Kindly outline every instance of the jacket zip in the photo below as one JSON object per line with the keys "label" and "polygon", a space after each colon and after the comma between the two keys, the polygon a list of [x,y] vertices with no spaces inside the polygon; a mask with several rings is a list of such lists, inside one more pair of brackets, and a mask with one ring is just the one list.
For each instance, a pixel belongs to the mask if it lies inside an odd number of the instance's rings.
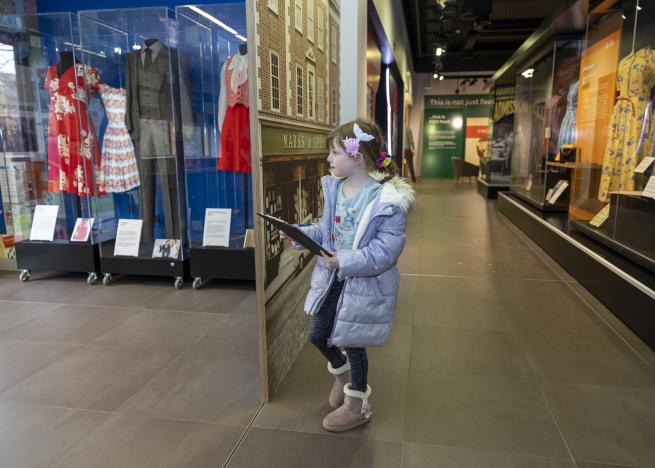
{"label": "jacket zip", "polygon": [[313,308],[313,314],[317,313],[320,308],[323,304],[330,289],[333,283],[336,273],[337,272],[333,272],[331,275],[330,280],[328,286],[323,294],[315,303]]}
{"label": "jacket zip", "polygon": [[[332,347],[333,336],[338,320],[340,308],[345,292],[346,286],[349,279],[347,276],[344,281],[341,293],[339,299],[337,303],[333,325],[327,344],[328,347]],[[369,219],[367,226],[362,235],[358,243],[357,249],[362,240],[365,236],[368,227],[374,219],[382,215],[377,213],[375,216]],[[332,276],[332,280],[323,299],[327,296],[327,293],[331,287],[333,282],[336,275],[336,271]]]}

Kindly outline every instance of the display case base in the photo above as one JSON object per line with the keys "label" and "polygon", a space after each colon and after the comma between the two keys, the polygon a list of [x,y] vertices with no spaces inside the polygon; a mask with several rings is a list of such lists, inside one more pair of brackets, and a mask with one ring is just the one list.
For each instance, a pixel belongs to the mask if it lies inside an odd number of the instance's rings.
{"label": "display case base", "polygon": [[548,212],[568,212],[568,204],[560,204],[552,205],[534,200],[531,198],[519,192],[513,191],[515,190],[510,190],[511,194],[515,197],[541,211]]}
{"label": "display case base", "polygon": [[[182,278],[189,275],[189,258],[183,260],[166,258],[130,257],[107,255],[103,255],[100,259],[100,269],[103,274],[108,275],[122,274],[129,275],[152,276]],[[113,252],[114,246],[114,241],[110,241],[106,243],[103,243],[101,248],[103,252]],[[105,281],[106,284],[111,281]]]}
{"label": "display case base", "polygon": [[511,193],[501,193],[498,198],[497,209],[519,227],[621,320],[650,347],[655,349],[655,322],[652,318],[652,312],[655,308],[655,276],[649,271],[602,245],[574,231],[570,231],[565,215],[541,213]]}
{"label": "display case base", "polygon": [[498,193],[504,191],[508,191],[510,186],[506,185],[490,184],[490,183],[478,176],[477,181],[477,189],[480,194],[486,199],[497,199]]}
{"label": "display case base", "polygon": [[99,251],[98,244],[37,241],[26,240],[15,243],[16,255],[16,265],[18,269],[26,271],[52,271],[96,273],[100,271]]}
{"label": "display case base", "polygon": [[207,281],[213,279],[221,279],[255,281],[255,261],[254,248],[239,248],[205,247],[199,246],[190,248],[190,275],[195,278],[200,278],[199,285],[203,284]]}

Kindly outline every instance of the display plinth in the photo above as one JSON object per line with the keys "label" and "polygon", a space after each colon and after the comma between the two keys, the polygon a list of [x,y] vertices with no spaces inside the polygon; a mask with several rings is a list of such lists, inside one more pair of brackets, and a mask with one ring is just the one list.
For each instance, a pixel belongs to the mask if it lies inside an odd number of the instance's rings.
{"label": "display plinth", "polygon": [[569,232],[566,214],[547,214],[536,210],[510,193],[501,193],[498,198],[497,209],[519,227],[621,320],[652,348],[655,348],[655,330],[652,319],[652,312],[655,308],[655,275],[621,255],[592,240],[573,231]]}
{"label": "display plinth", "polygon": [[478,176],[477,181],[477,187],[478,193],[486,199],[497,199],[498,193],[504,191],[509,191],[509,185],[503,185],[491,184],[485,180]]}
{"label": "display plinth", "polygon": [[[89,273],[90,282],[95,282],[94,277],[100,270],[99,251],[98,244],[38,241],[24,240],[15,244],[18,269],[26,271],[53,271]],[[29,278],[29,274],[24,279]]]}
{"label": "display plinth", "polygon": [[255,280],[255,261],[254,248],[214,247],[192,247],[190,251],[190,273],[194,280],[194,288],[198,289],[207,281],[213,279],[223,279],[253,281]]}
{"label": "display plinth", "polygon": [[[189,274],[189,262],[188,258],[181,259],[163,258],[147,258],[145,254],[146,250],[152,252],[152,245],[145,245],[140,247],[140,254],[138,257],[116,256],[106,254],[100,258],[100,270],[105,276],[104,280],[105,284],[109,284],[112,280],[113,274],[135,275],[169,277],[174,277],[176,280],[175,286],[178,288],[182,286],[182,279]],[[114,241],[108,241],[101,244],[101,248],[105,252],[109,252],[113,251],[114,245]]]}
{"label": "display plinth", "polygon": [[572,228],[590,237],[652,272],[655,273],[655,200],[637,195],[610,194],[610,217],[598,228],[590,225],[588,221],[582,220],[571,221]]}
{"label": "display plinth", "polygon": [[541,211],[547,212],[551,212],[564,213],[568,211],[568,206],[564,203],[558,203],[554,205],[549,204],[540,202],[520,192],[513,189],[510,189],[511,194]]}

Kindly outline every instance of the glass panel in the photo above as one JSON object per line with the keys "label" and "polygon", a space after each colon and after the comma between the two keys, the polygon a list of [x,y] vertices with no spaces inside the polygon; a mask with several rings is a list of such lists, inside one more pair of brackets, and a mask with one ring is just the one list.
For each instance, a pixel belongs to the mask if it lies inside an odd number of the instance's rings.
{"label": "glass panel", "polygon": [[[655,77],[655,51],[652,46],[655,35],[655,4],[642,0],[626,7],[635,9],[622,13],[628,18],[635,17],[634,35],[622,50],[618,71],[618,96],[613,113],[622,112],[623,118],[621,122],[615,122],[608,145],[616,155],[611,165],[615,174],[620,172],[620,181],[610,180],[609,192],[610,212],[604,231],[633,259],[655,272],[655,180],[652,159],[655,155],[655,126],[653,122]],[[607,181],[601,178],[601,191],[606,187]]]}
{"label": "glass panel", "polygon": [[[138,257],[183,260],[187,253],[184,179],[183,175],[183,136],[181,118],[191,114],[191,101],[186,79],[180,79],[178,63],[187,59],[178,53],[174,14],[166,8],[133,9],[80,11],[79,15],[84,61],[98,72],[101,83],[94,97],[95,106],[90,107],[89,114],[98,129],[102,147],[101,177],[98,182],[100,192],[98,199],[98,219],[102,234],[101,257],[108,258],[119,256],[115,249],[119,220],[142,220]],[[184,147],[200,144],[198,138],[189,138]]]}
{"label": "glass panel", "polygon": [[[69,243],[78,218],[95,218],[93,197],[96,192],[95,176],[100,163],[100,155],[94,126],[87,116],[87,109],[90,105],[89,92],[95,90],[97,82],[95,72],[84,64],[79,42],[76,18],[67,13],[36,15],[4,15],[0,31],[0,186],[2,193],[4,232],[12,234],[17,242],[29,242],[36,205],[58,206],[53,243]],[[76,237],[79,241],[96,242],[95,231],[90,224],[83,222]]]}
{"label": "glass panel", "polygon": [[248,91],[248,48],[245,41],[246,33],[246,18],[245,3],[192,6],[183,6],[176,9],[180,53],[185,57],[186,70],[181,70],[181,76],[190,81],[188,87],[193,105],[193,114],[182,117],[186,133],[193,130],[185,140],[185,164],[187,184],[187,211],[189,218],[189,237],[192,248],[204,247],[205,217],[207,208],[231,209],[229,248],[243,248],[246,229],[253,227],[252,192],[252,181],[250,161],[250,137]]}

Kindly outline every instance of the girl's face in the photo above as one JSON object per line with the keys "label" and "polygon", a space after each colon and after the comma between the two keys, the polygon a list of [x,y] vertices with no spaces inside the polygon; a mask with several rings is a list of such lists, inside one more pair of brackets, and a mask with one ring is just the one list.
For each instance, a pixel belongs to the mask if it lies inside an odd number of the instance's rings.
{"label": "girl's face", "polygon": [[362,155],[351,156],[338,144],[330,144],[330,151],[327,160],[330,165],[330,169],[333,175],[337,177],[344,178],[350,177],[357,172],[365,169],[365,164]]}

